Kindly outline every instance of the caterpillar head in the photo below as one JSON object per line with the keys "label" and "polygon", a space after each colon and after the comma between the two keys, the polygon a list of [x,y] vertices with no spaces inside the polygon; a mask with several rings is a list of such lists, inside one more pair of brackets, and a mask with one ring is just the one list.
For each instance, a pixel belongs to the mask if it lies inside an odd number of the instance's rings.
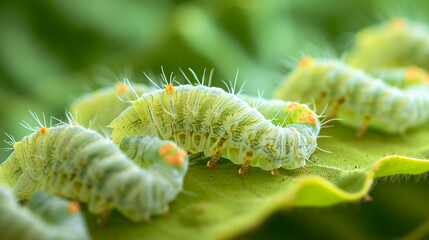
{"label": "caterpillar head", "polygon": [[177,166],[179,167],[184,165],[186,156],[187,155],[185,151],[179,148],[175,143],[171,142],[160,147],[158,152],[161,157],[162,157],[163,161],[172,165]]}
{"label": "caterpillar head", "polygon": [[289,121],[287,122],[294,123],[308,123],[316,126],[318,117],[307,105],[298,103],[299,102],[292,102],[291,104],[287,106],[286,111],[288,115]]}
{"label": "caterpillar head", "polygon": [[[286,107],[287,118],[289,118],[285,121],[290,124],[294,123],[301,124],[306,124],[313,128],[320,129],[320,122],[319,122],[317,114],[316,114],[305,104],[301,104],[297,102],[293,102]],[[316,132],[318,133],[318,129]]]}
{"label": "caterpillar head", "polygon": [[147,136],[145,137],[126,137],[121,141],[120,148],[128,157],[134,160],[139,166],[149,167],[153,164],[157,163],[162,164],[166,164],[171,166],[183,168],[187,162],[187,155],[185,151],[177,146],[176,143],[169,141],[165,141]]}

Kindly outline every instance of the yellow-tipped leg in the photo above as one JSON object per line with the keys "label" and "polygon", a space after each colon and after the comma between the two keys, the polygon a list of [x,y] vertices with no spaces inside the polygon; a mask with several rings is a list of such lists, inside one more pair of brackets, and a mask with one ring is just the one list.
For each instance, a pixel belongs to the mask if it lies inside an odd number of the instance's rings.
{"label": "yellow-tipped leg", "polygon": [[271,171],[271,175],[276,176],[279,174],[279,170],[277,168],[272,170]]}
{"label": "yellow-tipped leg", "polygon": [[207,162],[207,166],[210,170],[214,169],[215,165],[216,166],[218,159],[219,158],[213,158],[213,157]]}
{"label": "yellow-tipped leg", "polygon": [[238,174],[242,175],[244,178],[247,173],[248,167],[249,166],[245,166],[244,163],[238,171]]}
{"label": "yellow-tipped leg", "polygon": [[238,171],[238,173],[244,177],[246,176],[248,169],[249,165],[250,167],[251,161],[249,160],[245,160],[244,164],[241,167]]}

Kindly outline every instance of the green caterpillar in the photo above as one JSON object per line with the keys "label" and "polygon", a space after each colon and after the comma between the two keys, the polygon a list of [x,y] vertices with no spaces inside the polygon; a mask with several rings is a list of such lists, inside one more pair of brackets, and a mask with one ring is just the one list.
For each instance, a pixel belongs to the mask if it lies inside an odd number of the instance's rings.
{"label": "green caterpillar", "polygon": [[[122,150],[128,153],[128,157],[111,141],[103,137],[98,133],[75,124],[60,124],[60,125],[48,128],[43,126],[36,132],[13,144],[14,151],[5,162],[0,165],[0,182],[12,187],[19,199],[25,199],[31,196],[38,189],[54,194],[87,203],[89,211],[98,214],[107,214],[111,209],[115,208],[129,218],[135,221],[147,220],[151,215],[165,213],[168,209],[168,203],[173,200],[182,189],[184,176],[187,170],[188,160],[184,151],[180,149],[172,141],[164,141],[148,137],[127,138],[122,141],[121,146]],[[144,169],[139,165],[148,167]]]}
{"label": "green caterpillar", "polygon": [[425,84],[409,84],[402,89],[397,87],[392,86],[382,80],[374,78],[359,69],[354,68],[343,63],[337,60],[325,59],[315,59],[307,57],[303,59],[299,64],[286,78],[282,84],[273,95],[278,98],[285,98],[302,101],[308,101],[315,100],[317,107],[329,106],[326,113],[331,116],[337,116],[343,119],[343,123],[359,128],[358,136],[362,136],[368,127],[376,128],[385,132],[394,133],[401,133],[409,128],[419,126],[427,122],[429,118],[429,97],[429,87]]}
{"label": "green caterpillar", "polygon": [[429,85],[429,76],[427,72],[423,69],[418,67],[412,66],[410,67],[384,68],[377,68],[372,71],[372,75],[382,80],[386,83],[392,86],[404,89],[408,87],[424,84]]}
{"label": "green caterpillar", "polygon": [[26,208],[17,203],[12,191],[0,184],[0,223],[1,239],[8,240],[16,239],[27,240],[37,239],[52,240],[68,240],[79,239],[83,240],[90,239],[88,232],[86,228],[84,219],[79,210],[79,205],[75,202],[71,202],[55,197],[50,196],[42,192],[36,192],[30,199]]}
{"label": "green caterpillar", "polygon": [[[90,127],[95,130],[99,131],[104,130],[107,125],[124,110],[130,105],[126,101],[137,98],[142,94],[150,91],[153,89],[141,84],[132,84],[118,83],[114,86],[102,88],[92,93],[86,94],[74,101],[71,105],[71,113],[77,115],[80,124],[85,127]],[[94,126],[91,126],[93,122],[95,122]]]}
{"label": "green caterpillar", "polygon": [[317,147],[317,138],[320,128],[320,123],[316,114],[307,107],[299,107],[299,104],[290,111],[299,109],[300,113],[295,121],[300,121],[300,124],[291,124],[283,127],[274,125],[271,121],[266,119],[262,114],[235,95],[227,93],[222,89],[200,85],[196,86],[186,85],[175,87],[170,83],[166,85],[165,90],[160,89],[143,95],[109,125],[113,130],[111,136],[115,143],[120,143],[126,136],[149,136],[175,140],[178,145],[191,153],[203,153],[211,158],[207,165],[212,169],[216,164],[217,160],[222,156],[229,159],[236,164],[243,164],[238,173],[246,174],[248,167],[253,166],[268,170],[275,170],[281,167],[291,169],[302,167]]}

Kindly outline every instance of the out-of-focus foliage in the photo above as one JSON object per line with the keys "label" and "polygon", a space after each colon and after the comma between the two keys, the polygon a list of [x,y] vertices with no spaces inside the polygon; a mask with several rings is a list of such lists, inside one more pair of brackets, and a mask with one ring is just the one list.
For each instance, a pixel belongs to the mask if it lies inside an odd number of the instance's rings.
{"label": "out-of-focus foliage", "polygon": [[[38,1],[2,1],[0,7],[0,132],[9,132],[18,139],[29,133],[17,121],[30,119],[29,109],[38,113],[44,112],[48,116],[63,117],[65,109],[73,99],[85,92],[107,85],[106,81],[120,81],[123,76],[133,76],[143,82],[142,71],[159,74],[161,64],[168,71],[178,72],[178,67],[184,68],[191,67],[201,76],[204,68],[215,68],[215,85],[222,87],[221,79],[232,80],[240,67],[239,82],[246,82],[246,93],[256,94],[258,90],[264,90],[266,97],[270,97],[272,91],[283,77],[290,63],[307,54],[322,56],[337,55],[349,47],[355,32],[368,25],[398,14],[429,22],[425,14],[429,9],[429,1],[394,1],[388,0],[374,1],[370,0],[354,1],[317,0],[287,1],[280,0],[220,1],[63,1],[43,0]],[[414,211],[411,201],[400,209],[392,209],[388,211],[402,211],[403,215],[366,213],[382,221],[389,221],[389,216],[404,217],[418,226],[422,218],[413,218],[414,214],[407,215],[407,210]],[[404,188],[400,185],[390,185],[387,201],[402,197]],[[326,216],[334,222],[325,228],[338,232],[335,222],[342,222],[336,210]],[[312,216],[312,210],[302,209],[295,212],[297,219]],[[418,192],[415,196],[428,200],[428,193]],[[1,152],[0,161],[6,158],[9,153]],[[296,220],[294,224],[312,224],[305,221]],[[379,237],[372,231],[368,231],[368,237]],[[349,218],[354,218],[355,211],[348,211]],[[123,71],[128,67],[134,70],[134,74]],[[266,233],[270,226],[264,226],[261,231]],[[314,216],[324,214],[321,209]],[[356,207],[365,209],[368,204]],[[282,216],[272,220],[279,222]],[[4,143],[0,147],[8,147]],[[350,234],[352,230],[349,223]]]}
{"label": "out-of-focus foliage", "polygon": [[363,200],[347,204],[339,205],[329,208],[306,207],[300,208],[288,208],[273,215],[261,227],[250,231],[237,238],[242,240],[261,239],[372,239],[427,239],[429,226],[427,202],[429,198],[427,191],[428,183],[412,177],[408,182],[399,180],[393,181],[390,177],[378,181],[373,185],[374,189],[371,194],[372,200],[368,201]]}

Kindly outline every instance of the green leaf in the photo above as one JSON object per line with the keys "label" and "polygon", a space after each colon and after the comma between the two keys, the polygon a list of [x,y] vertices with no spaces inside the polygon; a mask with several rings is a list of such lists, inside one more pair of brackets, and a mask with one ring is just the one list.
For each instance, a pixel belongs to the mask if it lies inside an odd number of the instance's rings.
{"label": "green leaf", "polygon": [[[233,237],[261,223],[270,215],[279,209],[300,206],[328,206],[339,203],[359,200],[367,194],[375,177],[381,177],[396,174],[420,174],[429,170],[429,161],[422,159],[429,157],[429,128],[411,131],[407,137],[395,135],[385,135],[375,132],[368,132],[364,139],[355,139],[355,130],[337,124],[334,128],[322,130],[322,135],[330,135],[334,138],[320,138],[319,146],[334,153],[316,152],[305,168],[293,170],[281,169],[279,175],[273,177],[269,172],[251,167],[245,179],[236,174],[239,167],[224,159],[211,171],[206,168],[204,160],[191,165],[185,180],[184,190],[172,204],[168,215],[154,217],[150,223],[133,223],[115,212],[111,215],[105,228],[100,228],[96,223],[97,216],[87,214],[90,231],[94,239],[104,239],[114,237],[118,239],[163,239],[167,238],[184,239],[215,239]],[[396,155],[406,155],[414,158],[401,157]]]}

